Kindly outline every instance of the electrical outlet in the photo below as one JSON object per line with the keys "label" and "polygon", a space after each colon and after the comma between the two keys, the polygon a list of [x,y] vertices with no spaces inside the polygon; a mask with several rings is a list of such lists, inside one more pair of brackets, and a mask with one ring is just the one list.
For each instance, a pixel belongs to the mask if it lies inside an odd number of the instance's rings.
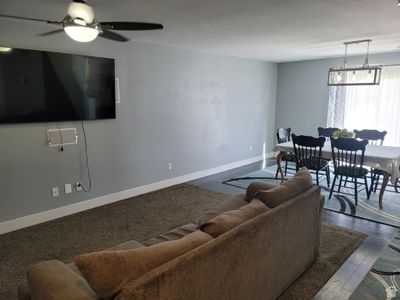
{"label": "electrical outlet", "polygon": [[253,146],[251,145],[250,144],[249,149],[250,152],[253,151]]}
{"label": "electrical outlet", "polygon": [[72,185],[70,184],[65,184],[64,189],[65,187],[65,194],[71,193],[72,191]]}
{"label": "electrical outlet", "polygon": [[172,169],[172,163],[168,163],[168,170],[171,171]]}
{"label": "electrical outlet", "polygon": [[52,190],[52,196],[55,197],[59,196],[59,188],[57,187],[53,187]]}
{"label": "electrical outlet", "polygon": [[77,191],[82,191],[83,190],[82,186],[82,182],[78,181],[80,182],[78,182],[75,184],[76,190]]}

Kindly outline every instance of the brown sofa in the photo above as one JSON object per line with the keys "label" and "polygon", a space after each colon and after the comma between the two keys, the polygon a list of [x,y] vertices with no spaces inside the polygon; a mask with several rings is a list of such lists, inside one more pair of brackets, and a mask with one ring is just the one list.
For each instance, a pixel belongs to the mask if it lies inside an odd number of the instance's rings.
{"label": "brown sofa", "polygon": [[[322,210],[324,199],[318,186],[312,186],[311,178],[307,170],[301,170],[296,178],[278,187],[273,187],[259,183],[252,183],[246,192],[232,197],[205,214],[194,224],[188,224],[143,243],[129,241],[102,252],[80,256],[74,260],[75,264],[66,265],[59,261],[47,261],[31,266],[27,272],[27,281],[20,285],[18,293],[19,300],[36,299],[46,300],[51,299],[178,299],[275,299],[313,263],[319,254],[320,233],[322,222]],[[100,291],[103,296],[96,294],[93,290]],[[126,273],[124,280],[118,278]],[[130,272],[137,273],[136,279]],[[241,225],[237,225],[239,215]],[[150,265],[145,264],[150,259]],[[154,256],[158,262],[153,262]],[[108,283],[112,289],[108,290]],[[260,203],[267,208],[262,208]]]}

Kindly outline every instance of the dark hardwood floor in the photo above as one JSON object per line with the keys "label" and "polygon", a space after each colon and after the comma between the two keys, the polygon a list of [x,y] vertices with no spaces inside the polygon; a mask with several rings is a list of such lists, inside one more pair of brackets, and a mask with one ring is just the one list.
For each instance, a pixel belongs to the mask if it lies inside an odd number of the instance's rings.
{"label": "dark hardwood floor", "polygon": [[[367,239],[361,245],[347,260],[342,266],[317,294],[314,299],[322,300],[344,299],[348,299],[367,273],[386,246],[400,229],[394,227],[380,224],[366,220],[352,217],[327,210],[324,210],[323,220],[325,223],[334,224],[352,230],[364,233],[368,235]],[[233,195],[243,191],[243,189],[223,184],[224,181],[262,168],[263,162],[258,162],[252,164],[192,181],[189,183],[202,187]],[[275,160],[268,160],[267,165],[273,165]]]}

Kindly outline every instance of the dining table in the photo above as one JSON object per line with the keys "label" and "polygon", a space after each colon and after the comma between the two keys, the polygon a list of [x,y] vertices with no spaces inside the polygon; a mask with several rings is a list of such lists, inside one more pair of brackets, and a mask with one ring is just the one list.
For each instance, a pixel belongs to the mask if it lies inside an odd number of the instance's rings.
{"label": "dining table", "polygon": [[[379,192],[379,208],[383,209],[383,196],[389,181],[389,179],[394,186],[396,192],[400,192],[397,185],[400,175],[400,147],[377,145],[367,145],[364,154],[364,161],[363,165],[374,169],[381,170],[383,174],[383,178],[380,191]],[[276,162],[281,178],[281,183],[284,183],[284,175],[281,166],[281,160],[285,152],[294,152],[293,141],[283,143],[274,145],[274,152],[279,152],[276,158]],[[327,139],[322,149],[322,157],[328,159],[332,159],[332,151],[330,141]]]}

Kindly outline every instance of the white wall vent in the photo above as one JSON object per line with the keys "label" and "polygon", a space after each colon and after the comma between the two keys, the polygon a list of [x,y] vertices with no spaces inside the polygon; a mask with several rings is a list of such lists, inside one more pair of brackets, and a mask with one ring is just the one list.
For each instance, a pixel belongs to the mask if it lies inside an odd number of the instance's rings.
{"label": "white wall vent", "polygon": [[76,128],[62,128],[60,129],[48,129],[47,132],[48,142],[50,147],[54,147],[68,145],[77,144],[78,141],[78,137]]}

